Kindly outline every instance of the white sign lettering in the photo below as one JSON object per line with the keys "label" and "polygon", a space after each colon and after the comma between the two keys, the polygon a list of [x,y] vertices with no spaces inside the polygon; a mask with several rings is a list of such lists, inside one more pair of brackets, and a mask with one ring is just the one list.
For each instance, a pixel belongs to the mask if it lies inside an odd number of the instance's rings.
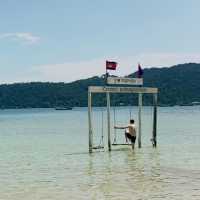
{"label": "white sign lettering", "polygon": [[89,88],[89,92],[96,93],[107,93],[105,92],[114,93],[158,93],[158,89],[157,88],[143,87],[113,87],[97,86],[90,86]]}
{"label": "white sign lettering", "polygon": [[143,79],[141,78],[130,78],[114,77],[108,77],[107,80],[107,84],[113,84],[128,85],[143,85]]}

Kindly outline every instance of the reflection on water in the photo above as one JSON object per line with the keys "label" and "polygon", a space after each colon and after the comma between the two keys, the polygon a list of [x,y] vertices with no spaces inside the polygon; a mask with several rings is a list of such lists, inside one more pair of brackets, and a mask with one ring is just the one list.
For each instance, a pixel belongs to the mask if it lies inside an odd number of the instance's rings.
{"label": "reflection on water", "polygon": [[[82,168],[81,175],[71,182],[75,184],[74,191],[78,191],[81,199],[132,199],[182,199],[198,199],[200,195],[199,187],[200,179],[199,171],[183,170],[179,168],[170,168],[161,165],[161,156],[157,150],[145,149],[146,150],[133,152],[129,150],[119,152],[103,153],[89,156],[85,166]],[[69,198],[77,198],[77,193],[72,193]],[[148,153],[143,152],[148,150]]]}
{"label": "reflection on water", "polygon": [[[53,110],[9,111],[0,113],[0,138],[1,142],[0,149],[0,199],[5,200],[37,200],[90,199],[95,200],[114,199],[125,200],[131,199],[138,200],[161,199],[189,199],[200,200],[200,163],[199,156],[200,150],[199,145],[200,139],[198,134],[200,113],[198,109],[191,108],[187,110],[187,120],[183,108],[177,108],[176,112],[170,108],[162,108],[159,113],[159,132],[158,149],[151,148],[149,129],[151,125],[149,121],[149,108],[144,111],[143,119],[146,123],[143,128],[143,149],[136,148],[134,152],[128,147],[114,147],[112,152],[102,151],[89,155],[88,152],[87,124],[87,112],[84,108],[68,112],[57,112]],[[123,119],[122,112],[119,119],[119,121]],[[78,118],[82,123],[76,123]],[[95,114],[98,115],[98,108]],[[188,121],[188,123],[183,123],[183,121]]]}

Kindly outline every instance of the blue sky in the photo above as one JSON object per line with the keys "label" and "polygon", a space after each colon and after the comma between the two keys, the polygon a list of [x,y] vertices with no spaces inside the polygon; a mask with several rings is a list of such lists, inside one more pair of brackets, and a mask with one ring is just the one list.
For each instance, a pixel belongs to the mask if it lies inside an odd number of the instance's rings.
{"label": "blue sky", "polygon": [[67,82],[104,73],[105,67],[105,59],[116,60],[119,64],[118,70],[114,73],[118,75],[123,75],[131,73],[136,70],[138,61],[145,67],[153,67],[168,66],[180,63],[191,62],[200,62],[199,40],[200,30],[199,22],[200,16],[199,7],[200,9],[200,0],[88,0],[28,0],[8,0],[1,1],[0,12],[0,83],[5,83],[35,81],[62,81]]}

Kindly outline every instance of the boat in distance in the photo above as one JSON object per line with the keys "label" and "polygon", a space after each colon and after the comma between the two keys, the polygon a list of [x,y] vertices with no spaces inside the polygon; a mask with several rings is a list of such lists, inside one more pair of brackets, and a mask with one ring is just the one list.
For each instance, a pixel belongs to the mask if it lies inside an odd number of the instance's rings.
{"label": "boat in distance", "polygon": [[69,107],[55,107],[55,110],[72,110],[74,108],[67,106]]}

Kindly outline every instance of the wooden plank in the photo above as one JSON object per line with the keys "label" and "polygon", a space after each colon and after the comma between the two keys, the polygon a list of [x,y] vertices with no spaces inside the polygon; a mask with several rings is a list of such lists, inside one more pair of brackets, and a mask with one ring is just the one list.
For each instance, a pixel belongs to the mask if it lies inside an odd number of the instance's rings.
{"label": "wooden plank", "polygon": [[125,143],[114,143],[111,145],[116,146],[129,145],[131,146],[133,144]]}
{"label": "wooden plank", "polygon": [[91,86],[88,88],[91,93],[104,93],[108,92],[113,93],[149,93],[153,94],[154,93],[158,93],[158,89],[157,88],[143,87],[118,87],[102,86]]}
{"label": "wooden plank", "polygon": [[141,127],[142,129],[141,119],[142,105],[142,93],[139,93],[138,98],[138,106],[139,104],[138,113],[138,147],[141,148],[141,133],[142,135]]}
{"label": "wooden plank", "polygon": [[92,115],[91,117],[92,113],[92,105],[90,104],[92,104],[91,100],[92,102],[91,92],[88,92],[88,121],[89,125],[88,123],[89,129],[89,153],[92,153],[93,145],[93,137],[92,122]]}
{"label": "wooden plank", "polygon": [[110,122],[110,93],[108,92],[106,93],[107,101],[107,122],[108,136],[108,148],[110,152],[111,150],[111,137]]}
{"label": "wooden plank", "polygon": [[153,107],[154,105],[153,114],[153,142],[152,140],[153,144],[153,147],[156,147],[157,145],[157,94],[153,94],[155,95],[153,96],[154,102],[153,100],[154,104]]}

